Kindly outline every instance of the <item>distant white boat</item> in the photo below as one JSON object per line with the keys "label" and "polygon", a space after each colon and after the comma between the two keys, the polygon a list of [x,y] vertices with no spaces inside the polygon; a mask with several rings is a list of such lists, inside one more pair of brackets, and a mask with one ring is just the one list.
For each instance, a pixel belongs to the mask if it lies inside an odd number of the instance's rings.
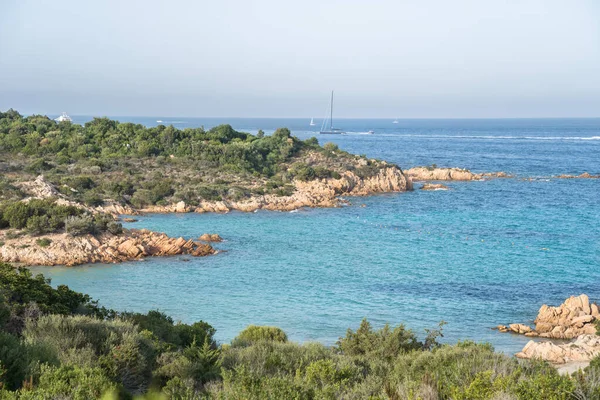
{"label": "distant white boat", "polygon": [[[332,90],[331,95],[331,97],[329,111],[329,117],[324,119],[321,129],[320,134],[346,134],[341,129],[333,127],[333,105],[334,93]],[[329,127],[326,126],[328,121],[329,121]]]}
{"label": "distant white boat", "polygon": [[372,130],[370,130],[366,133],[369,134],[374,134],[374,131]]}
{"label": "distant white boat", "polygon": [[398,124],[399,122],[397,118],[393,121],[393,124]]}
{"label": "distant white boat", "polygon": [[60,122],[67,121],[72,122],[72,118],[69,116],[68,116],[66,112],[63,112],[59,117],[55,119],[55,121]]}
{"label": "distant white boat", "polygon": [[162,123],[164,121],[160,120],[155,121],[158,123]]}
{"label": "distant white boat", "polygon": [[311,118],[310,125],[311,126],[315,126],[316,124],[314,122],[313,118]]}

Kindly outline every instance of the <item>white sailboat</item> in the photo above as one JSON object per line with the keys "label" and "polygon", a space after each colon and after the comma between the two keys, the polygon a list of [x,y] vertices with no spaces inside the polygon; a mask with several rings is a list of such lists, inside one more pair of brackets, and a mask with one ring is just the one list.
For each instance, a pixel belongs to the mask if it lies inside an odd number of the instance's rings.
{"label": "white sailboat", "polygon": [[314,126],[317,124],[315,124],[313,119],[311,116],[310,126]]}
{"label": "white sailboat", "polygon": [[[341,129],[333,127],[333,101],[334,93],[332,90],[331,94],[331,98],[329,110],[329,116],[324,119],[321,129],[320,134],[346,134]],[[329,126],[327,130],[327,123],[329,120]]]}
{"label": "white sailboat", "polygon": [[397,118],[393,121],[393,124],[398,124],[399,122]]}
{"label": "white sailboat", "polygon": [[57,118],[55,118],[55,121],[59,122],[66,121],[72,122],[72,118],[69,116],[68,116],[66,112],[64,112]]}

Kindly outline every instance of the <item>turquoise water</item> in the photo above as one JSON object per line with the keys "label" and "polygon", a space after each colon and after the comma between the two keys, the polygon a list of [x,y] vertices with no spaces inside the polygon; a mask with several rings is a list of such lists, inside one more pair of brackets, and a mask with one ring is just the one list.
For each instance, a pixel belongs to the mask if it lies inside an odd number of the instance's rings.
{"label": "turquoise water", "polygon": [[[600,120],[492,120],[402,121],[406,126],[382,128],[373,135],[360,135],[361,129],[377,129],[375,120],[348,120],[346,125],[354,127],[355,134],[330,138],[349,151],[384,158],[406,167],[421,164],[455,165],[479,171],[503,170],[517,174],[518,178],[476,182],[451,182],[449,191],[418,191],[351,199],[352,206],[334,209],[306,209],[290,213],[260,211],[255,213],[160,215],[145,216],[127,227],[143,227],[189,238],[206,232],[219,233],[226,241],[216,246],[226,252],[206,258],[174,257],[111,265],[33,268],[52,278],[54,284],[64,284],[89,294],[109,308],[143,311],[157,308],[188,323],[202,318],[216,327],[218,340],[227,342],[249,323],[281,326],[294,341],[316,340],[331,344],[350,327],[356,327],[365,315],[376,325],[404,323],[423,337],[425,328],[434,328],[441,319],[447,321],[444,340],[451,342],[469,338],[492,343],[499,351],[515,352],[521,349],[527,338],[492,331],[496,324],[532,321],[542,303],[556,304],[573,294],[587,293],[593,299],[600,299],[600,180],[563,180],[540,178],[559,173],[600,172]],[[261,121],[240,120],[248,131]],[[300,127],[294,132],[303,138],[312,134]],[[531,182],[520,177],[539,177]]]}

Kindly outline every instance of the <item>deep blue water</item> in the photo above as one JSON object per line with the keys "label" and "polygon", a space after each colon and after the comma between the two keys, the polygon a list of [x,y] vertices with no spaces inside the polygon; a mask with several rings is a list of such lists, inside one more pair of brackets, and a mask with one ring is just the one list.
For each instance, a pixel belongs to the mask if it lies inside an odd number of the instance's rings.
{"label": "deep blue water", "polygon": [[[249,323],[281,326],[294,341],[316,340],[331,344],[350,327],[356,327],[365,315],[376,325],[404,323],[422,336],[425,328],[434,328],[441,319],[447,321],[445,340],[451,342],[468,338],[492,343],[499,351],[515,352],[523,348],[526,338],[490,330],[495,324],[532,321],[542,303],[558,304],[568,296],[585,293],[600,301],[600,181],[546,179],[556,174],[600,173],[600,119],[533,119],[529,120],[400,120],[397,125],[390,120],[341,120],[335,124],[351,133],[324,137],[347,151],[385,159],[405,167],[430,164],[465,167],[475,171],[507,171],[519,176],[515,179],[501,179],[482,182],[450,182],[451,191],[418,191],[351,199],[353,205],[336,209],[306,209],[291,213],[270,212],[217,214],[147,215],[127,227],[144,227],[187,238],[214,231],[227,240],[216,246],[228,251],[206,258],[172,257],[113,265],[33,268],[52,278],[54,284],[68,284],[71,288],[88,293],[108,307],[138,311],[157,308],[188,323],[202,318],[217,328],[217,338],[226,343]],[[158,118],[118,118],[154,126],[157,119],[181,127],[230,123],[238,130],[272,132],[276,127],[287,126],[300,138],[315,136],[306,119],[176,119]],[[361,134],[373,128],[375,135]],[[83,116],[74,122],[86,122]]]}

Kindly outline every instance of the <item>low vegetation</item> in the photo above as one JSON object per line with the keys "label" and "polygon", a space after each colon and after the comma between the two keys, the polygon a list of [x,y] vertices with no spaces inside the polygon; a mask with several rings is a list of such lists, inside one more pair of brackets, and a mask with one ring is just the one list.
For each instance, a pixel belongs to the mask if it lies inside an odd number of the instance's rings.
{"label": "low vegetation", "polygon": [[282,329],[273,327],[250,326],[228,345],[220,345],[214,340],[215,329],[203,320],[192,324],[179,323],[159,311],[140,313],[121,313],[103,308],[86,295],[75,292],[64,286],[52,288],[49,281],[26,270],[0,263],[0,399],[90,399],[94,398],[127,399],[137,395],[149,399],[490,399],[594,399],[600,397],[600,358],[595,359],[587,370],[570,376],[560,376],[554,368],[543,362],[520,361],[494,351],[490,345],[464,342],[453,345],[440,345],[436,340],[442,329],[432,330],[422,342],[414,332],[401,325],[376,329],[365,319],[356,330],[349,329],[336,345],[329,347],[316,343],[297,344],[289,341]]}
{"label": "low vegetation", "polygon": [[348,154],[330,142],[320,147],[316,137],[303,141],[294,137],[288,129],[282,128],[267,136],[262,133],[256,135],[235,131],[230,125],[222,125],[206,130],[202,128],[177,129],[172,126],[145,127],[139,124],[123,123],[105,118],[96,118],[82,126],[68,122],[56,122],[45,116],[36,115],[25,117],[12,109],[0,114],[0,200],[13,200],[25,197],[18,182],[33,179],[41,173],[67,198],[94,207],[109,201],[138,208],[171,204],[182,201],[194,206],[203,200],[241,200],[255,195],[270,194],[285,196],[294,192],[293,179],[305,181],[326,178],[339,178],[343,171],[354,171],[360,176],[369,176],[377,173],[385,163]]}
{"label": "low vegetation", "polygon": [[[54,199],[32,199],[27,202],[13,200],[0,202],[0,229],[9,229],[17,231],[21,230],[32,235],[42,235],[47,233],[66,232],[74,236],[99,233],[107,231],[115,234],[122,233],[122,226],[110,216],[105,214],[91,214],[75,206],[58,204]],[[37,244],[43,247],[50,245],[49,239],[38,239]]]}

